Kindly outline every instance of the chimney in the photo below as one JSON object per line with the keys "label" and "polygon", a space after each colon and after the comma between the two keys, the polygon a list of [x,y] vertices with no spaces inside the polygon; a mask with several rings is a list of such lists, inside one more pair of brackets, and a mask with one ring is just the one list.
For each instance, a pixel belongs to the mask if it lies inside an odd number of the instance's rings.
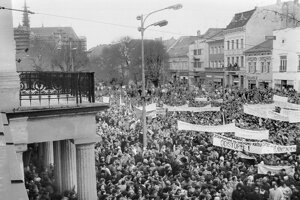
{"label": "chimney", "polygon": [[197,36],[201,36],[201,31],[199,29],[197,32]]}
{"label": "chimney", "polygon": [[277,0],[277,4],[276,2],[277,5],[281,4],[281,0]]}

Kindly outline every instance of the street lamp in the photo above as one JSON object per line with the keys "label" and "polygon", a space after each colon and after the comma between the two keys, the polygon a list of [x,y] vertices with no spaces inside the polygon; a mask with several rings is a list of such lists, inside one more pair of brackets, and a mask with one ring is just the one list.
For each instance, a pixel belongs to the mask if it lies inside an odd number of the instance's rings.
{"label": "street lamp", "polygon": [[147,135],[146,116],[146,108],[145,89],[145,69],[144,64],[145,66],[144,59],[144,33],[147,28],[151,26],[161,26],[159,27],[166,26],[168,23],[168,21],[164,20],[151,24],[145,27],[144,27],[146,19],[151,15],[157,12],[158,12],[169,9],[177,10],[182,8],[182,5],[180,4],[176,4],[165,8],[153,11],[149,13],[144,16],[143,14],[138,16],[137,15],[137,20],[139,20],[141,21],[141,25],[138,29],[141,33],[141,40],[142,68],[142,95],[143,107],[142,114],[143,134],[143,149],[146,150],[147,146]]}

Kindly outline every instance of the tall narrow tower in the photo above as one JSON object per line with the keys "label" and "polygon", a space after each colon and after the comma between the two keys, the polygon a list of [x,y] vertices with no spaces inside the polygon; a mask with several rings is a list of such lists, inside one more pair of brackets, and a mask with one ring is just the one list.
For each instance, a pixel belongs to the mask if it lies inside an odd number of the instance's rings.
{"label": "tall narrow tower", "polygon": [[28,12],[26,1],[27,0],[24,1],[24,5],[23,20],[23,25],[24,29],[25,27],[29,29],[30,27],[29,17]]}

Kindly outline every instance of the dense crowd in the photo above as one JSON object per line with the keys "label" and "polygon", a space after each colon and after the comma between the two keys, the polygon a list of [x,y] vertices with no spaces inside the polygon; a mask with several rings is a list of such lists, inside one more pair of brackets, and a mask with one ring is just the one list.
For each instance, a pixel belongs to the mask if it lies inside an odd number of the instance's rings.
{"label": "dense crowd", "polygon": [[[140,106],[143,100],[141,96],[142,92],[138,86],[122,87],[98,87],[100,96],[111,96],[111,108],[97,115],[98,125],[98,134],[102,136],[102,141],[96,145],[97,181],[98,199],[168,199],[245,200],[267,200],[293,200],[300,199],[300,156],[295,153],[291,153],[271,155],[260,155],[248,154],[252,159],[240,157],[239,153],[232,150],[217,147],[212,145],[212,134],[189,131],[178,131],[176,125],[178,120],[200,125],[218,125],[234,122],[237,126],[249,129],[268,129],[270,133],[269,142],[284,145],[297,144],[300,134],[298,125],[267,119],[263,119],[243,113],[242,104],[271,103],[274,94],[288,97],[289,102],[300,104],[299,94],[293,90],[251,89],[240,90],[233,88],[202,88],[196,87],[190,88],[183,84],[168,84],[158,88],[151,87],[147,89],[145,100],[149,104],[155,102],[159,107],[163,104],[174,106],[179,106],[187,104],[191,106],[204,106],[210,103],[214,106],[221,106],[221,112],[204,112],[200,113],[182,112],[170,112],[147,118],[147,149],[143,150],[141,142],[142,126],[135,113],[134,107]],[[257,174],[257,163],[280,166],[293,166],[295,174],[288,174],[284,169],[278,174]],[[209,102],[195,102],[195,97],[208,97]],[[222,103],[213,100],[217,99],[223,99]]]}

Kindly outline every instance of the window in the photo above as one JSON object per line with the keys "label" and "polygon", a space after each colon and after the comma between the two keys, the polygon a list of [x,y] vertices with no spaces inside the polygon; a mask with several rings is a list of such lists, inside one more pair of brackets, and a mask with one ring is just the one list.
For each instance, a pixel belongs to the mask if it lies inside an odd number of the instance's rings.
{"label": "window", "polygon": [[231,49],[230,48],[230,41],[227,41],[227,50]]}
{"label": "window", "polygon": [[248,72],[251,73],[252,71],[252,62],[248,62]]}
{"label": "window", "polygon": [[201,55],[202,53],[202,49],[198,49],[198,55]]}
{"label": "window", "polygon": [[211,47],[210,50],[210,54],[213,54],[213,47]]}
{"label": "window", "polygon": [[194,55],[197,55],[197,49],[194,50]]}
{"label": "window", "polygon": [[236,57],[236,63],[239,67],[239,57]]}
{"label": "window", "polygon": [[270,71],[270,67],[271,63],[269,62],[267,62],[266,69],[266,73],[269,73]]}
{"label": "window", "polygon": [[280,72],[286,72],[287,68],[287,56],[280,56]]}
{"label": "window", "polygon": [[221,52],[221,47],[219,45],[218,50],[219,55]]}
{"label": "window", "polygon": [[265,62],[261,62],[261,73],[265,73],[265,71],[266,73]]}
{"label": "window", "polygon": [[244,67],[244,56],[241,56],[241,65],[239,66]]}
{"label": "window", "polygon": [[227,57],[227,66],[231,65],[230,64],[230,57]]}
{"label": "window", "polygon": [[230,58],[232,59],[231,62],[232,65],[234,65],[234,57]]}
{"label": "window", "polygon": [[230,41],[232,42],[232,49],[234,49],[234,40]]}
{"label": "window", "polygon": [[236,43],[236,49],[239,49],[239,40],[237,38]]}
{"label": "window", "polygon": [[240,44],[242,50],[244,47],[244,41],[245,40],[241,39],[241,46]]}
{"label": "window", "polygon": [[256,69],[257,71],[256,66],[256,62],[253,62],[253,73],[256,73]]}

